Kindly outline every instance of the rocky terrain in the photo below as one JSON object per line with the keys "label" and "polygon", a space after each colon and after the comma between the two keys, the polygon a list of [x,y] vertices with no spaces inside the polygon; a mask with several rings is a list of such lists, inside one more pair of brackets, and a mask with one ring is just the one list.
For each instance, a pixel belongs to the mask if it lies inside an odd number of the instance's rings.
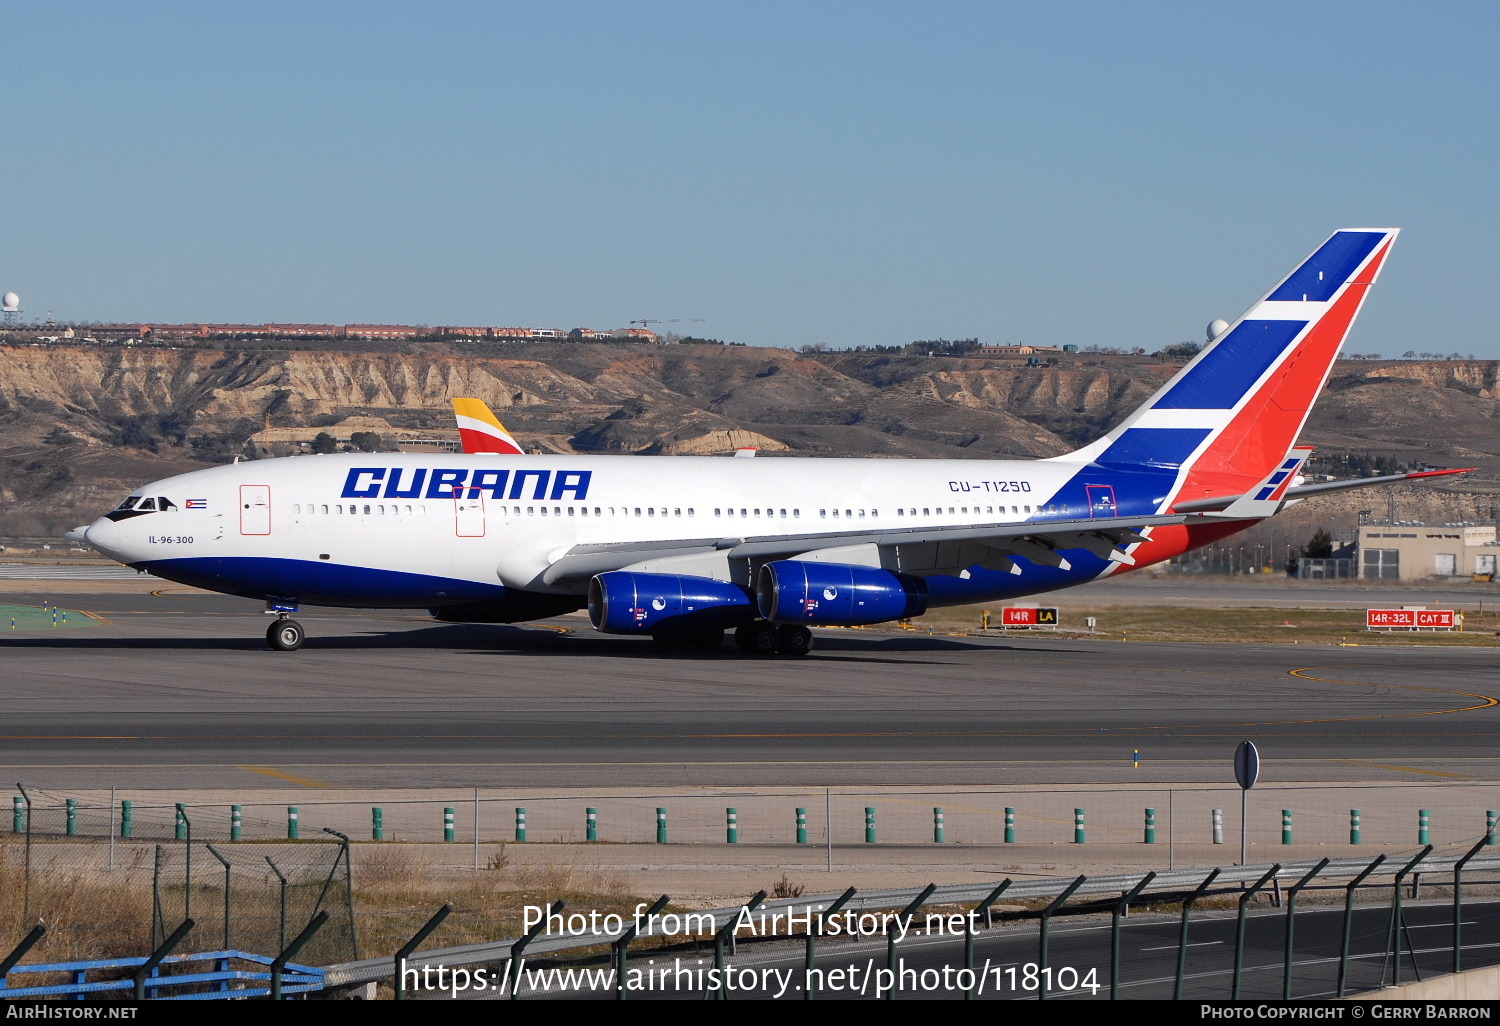
{"label": "rocky terrain", "polygon": [[[429,437],[454,435],[450,398],[482,397],[528,448],[567,453],[725,453],[748,443],[772,454],[995,458],[1056,456],[1096,436],[1149,395],[1178,366],[1144,357],[1070,356],[1055,366],[1026,366],[1025,361],[841,352],[803,354],[775,348],[612,344],[491,345],[463,351],[436,344],[405,352],[394,346],[370,352],[0,347],[0,537],[51,535],[91,519],[140,482],[246,454],[265,456],[289,450],[270,439],[337,429],[347,417]],[[1417,504],[1488,519],[1500,481],[1500,363],[1485,361],[1360,361],[1339,363],[1303,437],[1330,456],[1384,457],[1404,464],[1482,467],[1482,473]],[[1333,510],[1386,501],[1366,493],[1323,507]],[[1431,486],[1402,494],[1433,496]]]}

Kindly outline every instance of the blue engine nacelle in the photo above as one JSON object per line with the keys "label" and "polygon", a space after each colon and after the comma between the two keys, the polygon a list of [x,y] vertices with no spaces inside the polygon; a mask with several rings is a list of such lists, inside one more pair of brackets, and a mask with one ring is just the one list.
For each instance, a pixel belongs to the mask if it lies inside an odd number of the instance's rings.
{"label": "blue engine nacelle", "polygon": [[590,581],[588,601],[589,618],[594,628],[604,633],[627,634],[723,629],[751,622],[755,612],[751,597],[747,590],[734,584],[703,577],[621,571],[613,571],[597,575]]}
{"label": "blue engine nacelle", "polygon": [[873,567],[790,560],[765,563],[758,577],[757,602],[760,613],[767,621],[788,624],[846,626],[867,625],[920,615],[927,609],[928,593],[924,580]]}

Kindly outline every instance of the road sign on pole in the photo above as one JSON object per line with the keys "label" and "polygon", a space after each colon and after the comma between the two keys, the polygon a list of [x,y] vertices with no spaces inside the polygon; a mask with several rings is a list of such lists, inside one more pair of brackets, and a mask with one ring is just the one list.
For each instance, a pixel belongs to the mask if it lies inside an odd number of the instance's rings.
{"label": "road sign on pole", "polygon": [[1247,865],[1247,846],[1248,792],[1255,784],[1259,776],[1260,762],[1257,748],[1252,742],[1246,741],[1238,744],[1234,758],[1234,769],[1237,782],[1242,789],[1241,852],[1240,865]]}

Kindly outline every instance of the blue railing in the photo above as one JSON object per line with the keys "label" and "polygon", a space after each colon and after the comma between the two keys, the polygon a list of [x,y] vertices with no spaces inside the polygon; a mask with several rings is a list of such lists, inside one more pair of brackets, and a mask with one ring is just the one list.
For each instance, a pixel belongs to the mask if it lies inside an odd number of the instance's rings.
{"label": "blue railing", "polygon": [[[237,999],[271,995],[272,957],[234,950],[168,956],[153,969],[145,984],[147,998],[195,1000]],[[15,966],[0,983],[0,999],[70,997],[80,1000],[110,991],[134,991],[133,972],[148,961],[145,957],[51,963]],[[323,989],[324,970],[288,962],[281,974],[281,992],[286,995]],[[68,973],[71,982],[29,987],[11,987],[11,980],[17,974]],[[193,963],[212,963],[211,970],[188,972],[180,971]],[[112,973],[124,978],[89,981],[90,974]],[[234,962],[251,964],[235,969]]]}

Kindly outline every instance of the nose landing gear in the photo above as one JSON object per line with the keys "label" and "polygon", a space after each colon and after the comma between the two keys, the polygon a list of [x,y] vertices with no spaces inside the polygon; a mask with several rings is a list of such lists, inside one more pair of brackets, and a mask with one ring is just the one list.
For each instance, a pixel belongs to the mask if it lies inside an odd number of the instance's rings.
{"label": "nose landing gear", "polygon": [[295,651],[301,647],[305,639],[305,631],[300,623],[289,618],[282,618],[272,623],[265,634],[269,647],[279,651]]}
{"label": "nose landing gear", "polygon": [[276,615],[276,620],[270,624],[266,632],[266,639],[270,648],[279,651],[295,651],[303,645],[306,637],[305,628],[298,622],[290,618],[290,614],[297,611],[297,605],[293,603],[274,601],[267,602],[266,614]]}

